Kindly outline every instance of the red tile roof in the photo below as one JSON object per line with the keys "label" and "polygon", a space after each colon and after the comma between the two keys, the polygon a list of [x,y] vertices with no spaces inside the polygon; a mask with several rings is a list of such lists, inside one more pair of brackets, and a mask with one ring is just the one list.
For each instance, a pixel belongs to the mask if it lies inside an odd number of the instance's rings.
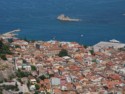
{"label": "red tile roof", "polygon": [[62,94],[61,90],[59,89],[54,89],[53,92],[54,90],[54,94]]}

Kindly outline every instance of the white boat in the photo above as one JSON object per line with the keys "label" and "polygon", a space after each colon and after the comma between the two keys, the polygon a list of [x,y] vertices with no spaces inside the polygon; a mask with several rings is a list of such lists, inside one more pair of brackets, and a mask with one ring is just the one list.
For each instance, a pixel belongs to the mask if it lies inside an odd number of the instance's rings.
{"label": "white boat", "polygon": [[125,13],[122,15],[125,16]]}

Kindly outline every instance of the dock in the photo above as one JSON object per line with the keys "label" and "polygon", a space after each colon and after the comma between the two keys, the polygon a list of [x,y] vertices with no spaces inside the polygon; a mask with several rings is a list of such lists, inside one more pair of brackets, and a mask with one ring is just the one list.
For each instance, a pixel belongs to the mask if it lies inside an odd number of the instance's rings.
{"label": "dock", "polygon": [[14,33],[22,31],[19,29],[16,29],[11,31],[10,31],[1,35],[0,36],[1,37],[4,39],[8,38],[12,38],[16,36],[17,35],[19,35]]}

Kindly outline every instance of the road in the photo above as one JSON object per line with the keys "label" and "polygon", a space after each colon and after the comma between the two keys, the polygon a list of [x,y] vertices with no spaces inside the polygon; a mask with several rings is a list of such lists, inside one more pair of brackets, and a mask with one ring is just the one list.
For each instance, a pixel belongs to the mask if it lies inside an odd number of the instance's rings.
{"label": "road", "polygon": [[22,84],[21,86],[21,83],[15,79],[14,78],[15,83],[16,81],[20,92],[26,93],[24,92],[29,92],[29,90],[26,84]]}
{"label": "road", "polygon": [[3,82],[5,83],[1,83],[0,86],[5,85],[15,85],[15,82]]}
{"label": "road", "polygon": [[24,92],[22,93],[29,92],[29,90],[26,84],[22,84],[21,86],[21,83],[15,79],[13,79],[13,82],[4,82],[0,84],[0,86],[5,85],[15,85],[17,81],[18,89],[19,87],[19,92]]}

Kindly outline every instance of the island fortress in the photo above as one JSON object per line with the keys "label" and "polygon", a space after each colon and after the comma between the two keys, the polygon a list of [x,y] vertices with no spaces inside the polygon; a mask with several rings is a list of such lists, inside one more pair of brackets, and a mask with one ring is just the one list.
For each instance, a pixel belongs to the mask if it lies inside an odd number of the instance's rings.
{"label": "island fortress", "polygon": [[65,14],[62,14],[58,16],[57,19],[61,21],[82,21],[79,19],[74,19],[64,15]]}

